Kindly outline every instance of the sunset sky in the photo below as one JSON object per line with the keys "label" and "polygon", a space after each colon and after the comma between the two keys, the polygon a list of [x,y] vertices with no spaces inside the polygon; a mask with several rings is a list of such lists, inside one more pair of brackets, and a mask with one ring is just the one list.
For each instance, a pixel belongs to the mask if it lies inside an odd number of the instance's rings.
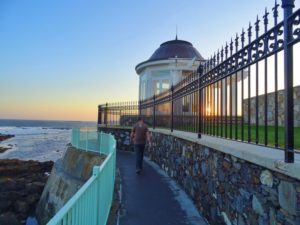
{"label": "sunset sky", "polygon": [[[134,69],[137,64],[148,59],[161,43],[175,38],[176,26],[178,27],[178,38],[189,41],[198,49],[204,58],[208,57],[238,32],[240,34],[243,27],[247,28],[249,21],[254,22],[257,14],[262,17],[266,6],[270,11],[274,4],[273,0],[254,0],[250,1],[232,0],[223,1],[185,0],[154,0],[148,1],[126,0],[121,1],[45,0],[28,0],[24,1],[10,0],[0,0],[0,119],[39,119],[62,120],[84,120],[95,121],[97,117],[97,105],[101,103],[131,100],[137,100],[138,94],[138,78]],[[300,6],[300,0],[295,0],[296,8]]]}

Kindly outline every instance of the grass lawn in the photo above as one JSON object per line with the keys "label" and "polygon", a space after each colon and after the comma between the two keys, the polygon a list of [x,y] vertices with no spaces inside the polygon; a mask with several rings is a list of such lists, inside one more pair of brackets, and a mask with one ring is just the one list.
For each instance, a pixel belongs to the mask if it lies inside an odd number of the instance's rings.
{"label": "grass lawn", "polygon": [[[225,133],[225,125],[219,125],[209,126],[208,123],[204,130],[203,134],[206,134],[216,136],[220,136],[226,138]],[[242,140],[242,132],[241,125],[239,124],[236,132],[236,127],[233,123],[232,128],[232,134],[231,138],[230,137],[230,125],[227,125],[227,138],[234,139]],[[268,126],[267,129],[268,134],[267,145],[271,147],[275,147],[275,130],[274,126]],[[294,148],[300,150],[300,127],[294,127]],[[265,142],[265,126],[258,126],[258,143],[264,146]],[[284,127],[278,127],[278,145],[280,148],[284,148]],[[192,132],[197,132],[197,128],[189,125],[183,126],[175,126],[174,129]],[[250,129],[250,135],[251,143],[256,143],[256,126],[251,124]],[[244,125],[244,136],[243,141],[248,142],[248,125]],[[222,128],[222,134],[220,133]],[[169,127],[165,129],[170,129]]]}

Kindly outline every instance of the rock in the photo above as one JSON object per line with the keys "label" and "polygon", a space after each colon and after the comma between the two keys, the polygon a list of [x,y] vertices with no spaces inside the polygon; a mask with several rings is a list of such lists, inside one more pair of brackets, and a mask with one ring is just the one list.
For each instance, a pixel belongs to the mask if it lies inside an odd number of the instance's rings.
{"label": "rock", "polygon": [[258,221],[258,225],[267,225],[268,223],[267,217],[266,216],[262,217],[264,216],[259,216]]}
{"label": "rock", "polygon": [[268,187],[272,187],[273,185],[273,177],[272,173],[268,170],[264,170],[264,172],[263,170],[260,176],[260,180],[262,184],[268,186]]}
{"label": "rock", "polygon": [[223,220],[226,225],[232,225],[232,224],[227,215],[225,212],[222,212],[221,215],[223,216]]}
{"label": "rock", "polygon": [[252,183],[258,185],[260,183],[260,179],[259,179],[255,176],[253,176],[252,179]]}
{"label": "rock", "polygon": [[262,216],[264,216],[265,212],[265,209],[263,204],[261,200],[257,197],[255,196],[257,195],[253,195],[252,203],[252,207],[254,211],[258,214]]}
{"label": "rock", "polygon": [[201,164],[201,171],[203,176],[206,176],[207,170],[207,166],[205,161],[202,161]]}
{"label": "rock", "polygon": [[280,206],[290,214],[293,215],[297,215],[297,196],[296,191],[294,187],[293,183],[285,181],[282,180],[279,185],[278,188],[278,194],[279,202]]}
{"label": "rock", "polygon": [[238,219],[238,223],[236,224],[241,225],[246,225],[247,223],[246,224],[245,220],[242,215],[239,214]]}
{"label": "rock", "polygon": [[217,188],[219,193],[221,194],[225,193],[225,189],[223,185],[221,185]]}
{"label": "rock", "polygon": [[28,204],[26,202],[18,200],[18,202],[17,200],[14,204],[14,207],[16,211],[16,212],[26,214],[28,212],[29,208]]}
{"label": "rock", "polygon": [[0,204],[0,213],[7,211],[7,209],[11,206],[12,202],[13,201],[5,200],[3,201],[1,201]]}
{"label": "rock", "polygon": [[277,225],[276,216],[275,209],[271,208],[270,207],[269,215],[270,225]]}
{"label": "rock", "polygon": [[250,194],[246,189],[240,188],[239,191],[241,195],[244,199],[249,200],[251,196],[251,192]]}
{"label": "rock", "polygon": [[233,167],[238,170],[242,169],[241,168],[241,164],[239,163],[233,163]]}
{"label": "rock", "polygon": [[234,156],[231,156],[232,161],[235,163],[239,160]]}
{"label": "rock", "polygon": [[40,193],[43,189],[45,185],[45,183],[43,182],[35,181],[37,182],[32,182],[32,187],[33,189],[39,191]]}
{"label": "rock", "polygon": [[204,152],[205,156],[208,157],[210,153],[210,152],[209,148],[205,147]]}
{"label": "rock", "polygon": [[38,199],[39,201],[40,195],[36,194],[30,194],[32,195],[28,195],[25,200],[27,201],[25,202],[29,205],[33,205],[31,204],[37,203]]}
{"label": "rock", "polygon": [[238,197],[234,198],[235,208],[237,212],[242,213],[243,213],[245,206],[246,205],[243,198],[241,197],[243,196],[236,196]]}
{"label": "rock", "polygon": [[222,182],[225,180],[225,175],[223,170],[221,169],[219,169],[217,173],[218,175],[219,181]]}
{"label": "rock", "polygon": [[31,160],[25,161],[14,159],[4,159],[0,161],[0,211],[1,217],[0,224],[24,224],[29,213],[34,212],[37,202],[39,199],[43,188],[48,177],[45,174],[45,172],[50,172],[52,168],[53,162],[40,162]]}
{"label": "rock", "polygon": [[20,225],[22,224],[18,221],[17,217],[14,213],[10,212],[6,212],[6,213],[0,215],[0,224],[3,225]]}
{"label": "rock", "polygon": [[2,147],[0,147],[0,153],[3,153],[8,150],[12,148]]}
{"label": "rock", "polygon": [[0,134],[0,142],[10,138],[15,137],[15,135],[10,135]]}
{"label": "rock", "polygon": [[225,160],[223,162],[223,167],[225,170],[229,170],[231,167],[231,163]]}

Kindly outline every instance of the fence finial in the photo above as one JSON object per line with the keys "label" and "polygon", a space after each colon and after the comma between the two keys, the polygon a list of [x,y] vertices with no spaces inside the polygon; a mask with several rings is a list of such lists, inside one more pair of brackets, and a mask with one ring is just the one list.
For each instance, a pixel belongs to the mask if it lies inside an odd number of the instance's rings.
{"label": "fence finial", "polygon": [[228,56],[228,43],[226,41],[225,50],[225,57],[227,60]]}
{"label": "fence finial", "polygon": [[259,17],[257,14],[257,18],[255,24],[255,30],[258,35],[259,28],[259,24],[260,20],[259,21]]}
{"label": "fence finial", "polygon": [[268,13],[267,8],[265,8],[265,13],[263,17],[264,19],[264,24],[267,25],[268,23],[268,19],[269,11]]}
{"label": "fence finial", "polygon": [[[278,14],[278,10],[279,4],[278,5],[277,0],[275,0],[275,4],[273,8],[272,7],[273,13],[273,15],[276,21],[277,21]],[[277,24],[276,22],[275,24]]]}
{"label": "fence finial", "polygon": [[221,62],[223,62],[224,52],[224,47],[222,45],[221,50]]}
{"label": "fence finial", "polygon": [[240,47],[244,48],[245,35],[244,28],[242,28],[241,38],[241,42],[242,46]]}
{"label": "fence finial", "polygon": [[236,33],[235,43],[236,51],[237,53],[239,43],[238,40],[239,40],[238,33]]}
{"label": "fence finial", "polygon": [[233,49],[233,39],[231,37],[230,46],[230,55],[232,55]]}

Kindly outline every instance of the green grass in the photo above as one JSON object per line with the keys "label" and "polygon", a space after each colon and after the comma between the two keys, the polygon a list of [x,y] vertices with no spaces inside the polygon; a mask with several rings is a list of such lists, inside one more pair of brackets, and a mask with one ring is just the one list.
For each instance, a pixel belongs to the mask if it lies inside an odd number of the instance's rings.
{"label": "green grass", "polygon": [[[230,125],[227,125],[227,137],[225,134],[225,125],[205,126],[203,134],[206,134],[216,136],[220,136],[226,138],[233,139],[242,140],[242,132],[241,125],[239,124],[236,132],[236,127],[233,123],[232,128],[232,135],[230,138]],[[256,126],[251,124],[250,129],[250,143],[257,143],[265,146],[265,126],[258,126],[258,139],[256,142]],[[267,140],[267,146],[275,147],[275,126],[267,126],[268,137]],[[300,150],[300,127],[294,127],[294,148]],[[278,147],[284,148],[284,127],[278,127]],[[174,126],[174,130],[179,130],[191,132],[197,132],[198,129],[189,125],[182,126]],[[248,142],[248,125],[244,125],[243,132],[244,130],[243,139],[244,142]],[[222,128],[222,134],[220,133]],[[171,128],[163,127],[169,129]],[[214,128],[214,133],[213,131]]]}

